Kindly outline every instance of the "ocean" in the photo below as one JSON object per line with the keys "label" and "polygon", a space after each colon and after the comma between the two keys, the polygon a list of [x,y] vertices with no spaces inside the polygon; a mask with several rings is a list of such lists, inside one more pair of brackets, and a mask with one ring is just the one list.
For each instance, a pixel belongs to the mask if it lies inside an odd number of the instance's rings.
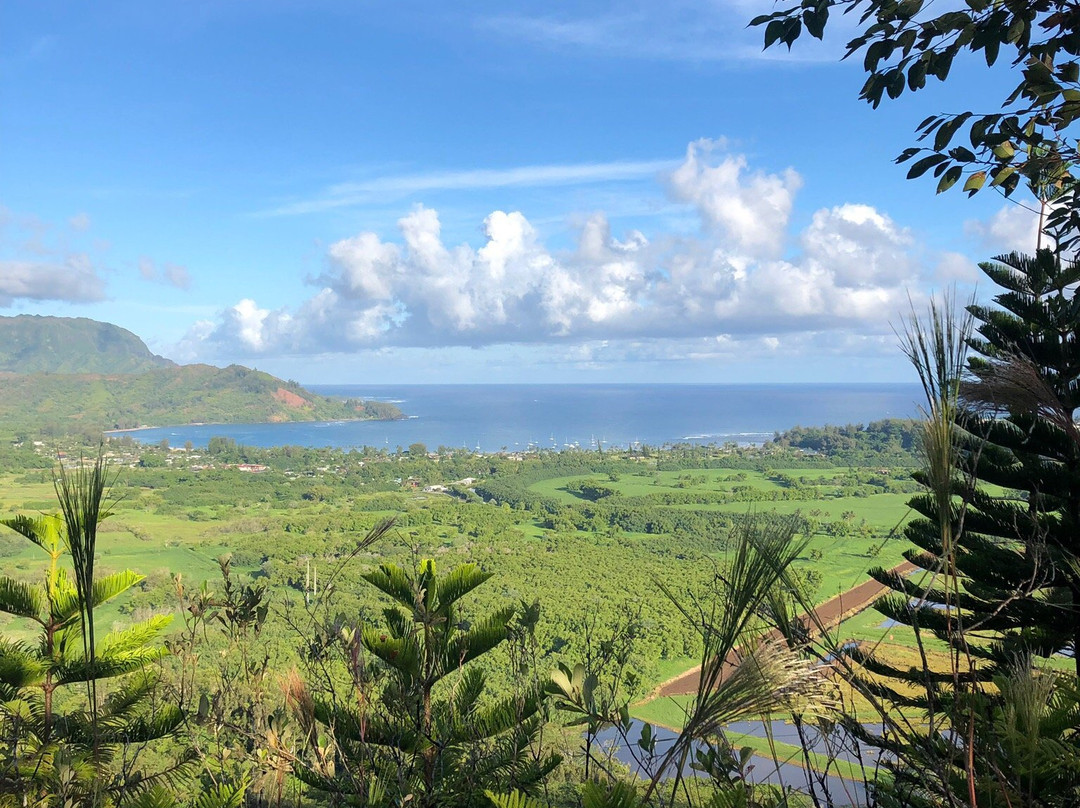
{"label": "ocean", "polygon": [[506,450],[584,448],[674,444],[678,442],[759,444],[794,426],[842,425],[891,418],[917,417],[921,393],[915,384],[607,384],[593,385],[312,385],[308,389],[321,394],[393,402],[408,416],[405,420],[164,426],[125,433],[147,444],[167,439],[175,447],[188,441],[203,448],[212,436],[230,437],[240,444],[256,446],[291,445],[348,448],[368,446],[392,450],[421,442],[432,450],[442,446],[492,452]]}

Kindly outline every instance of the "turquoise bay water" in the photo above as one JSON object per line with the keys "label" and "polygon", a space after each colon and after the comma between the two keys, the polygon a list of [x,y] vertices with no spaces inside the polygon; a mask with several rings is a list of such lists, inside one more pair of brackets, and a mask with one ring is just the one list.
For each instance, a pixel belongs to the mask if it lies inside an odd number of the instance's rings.
{"label": "turquoise bay water", "polygon": [[139,441],[150,443],[166,439],[174,446],[189,442],[204,447],[212,436],[224,436],[251,446],[292,445],[349,448],[366,446],[393,449],[419,442],[431,449],[444,446],[490,452],[531,448],[614,447],[642,444],[659,445],[678,443],[760,443],[793,426],[839,425],[915,416],[921,392],[915,384],[791,384],[787,385],[661,384],[610,384],[602,385],[358,385],[310,386],[315,393],[394,402],[408,417],[398,421],[165,426],[129,432]]}

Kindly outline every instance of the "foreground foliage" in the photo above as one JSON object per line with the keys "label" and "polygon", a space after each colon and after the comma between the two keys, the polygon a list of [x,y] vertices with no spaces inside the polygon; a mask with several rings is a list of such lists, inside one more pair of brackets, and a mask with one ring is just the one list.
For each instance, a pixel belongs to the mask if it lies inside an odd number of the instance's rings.
{"label": "foreground foliage", "polygon": [[62,515],[35,518],[17,517],[0,521],[42,550],[49,557],[40,586],[7,577],[0,578],[0,610],[35,626],[37,635],[28,640],[5,638],[0,641],[0,721],[4,742],[0,749],[0,805],[110,805],[170,775],[170,770],[147,773],[139,756],[147,743],[172,733],[183,719],[179,707],[161,699],[158,677],[146,666],[160,658],[163,649],[154,642],[172,619],[166,616],[154,617],[98,638],[94,631],[94,611],[139,583],[143,578],[130,570],[98,577],[94,569],[94,541],[98,523],[108,515],[104,503],[106,472],[101,460],[93,467],[66,473],[57,483]]}
{"label": "foreground foliage", "polygon": [[313,694],[298,683],[289,696],[308,741],[295,774],[322,791],[349,795],[368,805],[486,806],[485,789],[516,789],[533,794],[560,761],[557,755],[540,752],[536,745],[542,725],[541,694],[524,669],[517,672],[525,684],[507,697],[489,696],[484,671],[471,663],[510,638],[512,633],[530,632],[538,616],[538,607],[504,608],[470,621],[460,615],[458,602],[492,576],[472,564],[462,565],[439,577],[433,560],[424,560],[412,575],[394,564],[384,564],[362,577],[392,601],[383,612],[383,627],[367,623],[342,625],[332,642],[346,663],[347,687],[335,687],[335,671],[322,666],[322,687]]}

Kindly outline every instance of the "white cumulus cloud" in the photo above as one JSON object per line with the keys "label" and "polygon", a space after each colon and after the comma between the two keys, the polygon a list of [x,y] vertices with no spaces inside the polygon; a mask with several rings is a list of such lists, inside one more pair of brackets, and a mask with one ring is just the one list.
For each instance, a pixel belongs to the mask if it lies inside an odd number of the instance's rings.
{"label": "white cumulus cloud", "polygon": [[[801,178],[792,168],[780,174],[748,173],[746,157],[724,153],[722,142],[703,139],[689,144],[684,162],[670,175],[671,194],[679,201],[690,202],[696,206],[704,220],[712,225],[733,251],[759,256],[771,256],[781,253],[794,198],[802,183]],[[719,160],[712,159],[716,153],[722,154]]]}
{"label": "white cumulus cloud", "polygon": [[739,342],[751,341],[760,349],[775,350],[798,335],[853,333],[863,338],[891,335],[891,325],[932,274],[960,274],[956,258],[941,257],[934,272],[928,271],[913,236],[884,213],[866,204],[844,204],[816,211],[802,232],[791,232],[791,212],[802,180],[793,169],[772,173],[752,169],[744,156],[730,153],[720,141],[696,141],[665,181],[670,195],[696,213],[700,226],[697,235],[615,233],[603,212],[583,219],[573,248],[552,250],[521,211],[495,210],[484,219],[480,245],[446,243],[437,210],[419,205],[398,221],[399,238],[387,240],[373,233],[359,233],[329,245],[324,270],[310,280],[314,292],[297,306],[272,310],[249,297],[224,310],[211,326],[199,322],[184,342],[192,354],[214,358],[277,354],[308,355],[385,347],[480,346],[508,343],[582,345],[702,341],[712,350],[732,351]]}
{"label": "white cumulus cloud", "polygon": [[1037,247],[1039,231],[1038,224],[1038,214],[1027,207],[1017,204],[1007,204],[999,210],[988,221],[970,220],[965,223],[965,232],[979,241],[984,248],[996,254],[1014,252],[1033,253]]}

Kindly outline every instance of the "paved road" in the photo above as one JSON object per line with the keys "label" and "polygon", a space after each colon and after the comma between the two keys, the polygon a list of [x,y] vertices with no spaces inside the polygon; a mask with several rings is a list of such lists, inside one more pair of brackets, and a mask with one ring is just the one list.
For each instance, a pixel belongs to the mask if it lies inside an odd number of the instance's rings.
{"label": "paved road", "polygon": [[[816,618],[824,628],[831,628],[851,616],[869,607],[879,597],[889,589],[874,579],[870,579],[826,601],[815,609]],[[650,701],[659,697],[696,694],[700,673],[700,665],[695,667],[659,685],[644,701]],[[917,568],[909,562],[905,562],[890,571],[904,576]],[[725,668],[732,667],[738,662],[734,651],[725,662]],[[765,636],[771,638],[778,637],[780,633],[774,630]]]}

